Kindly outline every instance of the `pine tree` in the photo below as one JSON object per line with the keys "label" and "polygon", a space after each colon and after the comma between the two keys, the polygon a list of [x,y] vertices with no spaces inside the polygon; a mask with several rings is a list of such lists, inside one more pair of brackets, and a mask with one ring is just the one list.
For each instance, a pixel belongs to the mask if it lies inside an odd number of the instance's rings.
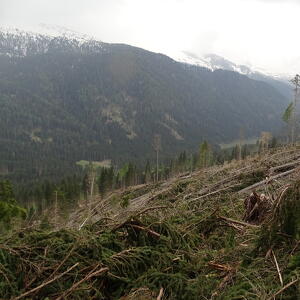
{"label": "pine tree", "polygon": [[17,205],[14,195],[13,190],[11,183],[7,180],[3,180],[5,181],[0,181],[0,220],[3,224],[3,226],[1,227],[9,228],[11,224],[11,220],[14,218],[25,218],[26,216],[26,210]]}
{"label": "pine tree", "polygon": [[209,144],[205,141],[200,145],[199,158],[199,166],[200,168],[204,168],[208,166],[210,166],[209,165],[211,161],[211,153]]}

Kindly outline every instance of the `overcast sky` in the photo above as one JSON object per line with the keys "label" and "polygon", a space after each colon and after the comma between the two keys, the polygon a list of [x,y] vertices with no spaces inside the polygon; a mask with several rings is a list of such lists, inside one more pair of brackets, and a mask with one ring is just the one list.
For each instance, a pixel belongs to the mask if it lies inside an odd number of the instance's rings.
{"label": "overcast sky", "polygon": [[299,30],[300,0],[0,0],[0,26],[14,26],[22,29],[33,28],[40,23],[52,24],[66,27],[82,33],[91,35],[105,42],[125,43],[141,47],[150,50],[175,56],[182,51],[192,52],[198,55],[213,53],[221,55],[235,62],[249,64],[274,73],[292,73],[300,72],[300,41]]}

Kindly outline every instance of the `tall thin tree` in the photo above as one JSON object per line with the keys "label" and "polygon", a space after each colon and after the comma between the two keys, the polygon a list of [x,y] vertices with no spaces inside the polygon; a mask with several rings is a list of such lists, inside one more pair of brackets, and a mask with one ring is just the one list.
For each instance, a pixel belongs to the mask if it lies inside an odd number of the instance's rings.
{"label": "tall thin tree", "polygon": [[300,87],[300,76],[299,74],[295,74],[297,75],[291,80],[291,82],[294,86],[294,106],[293,104],[294,109],[292,111],[292,129],[291,136],[292,144],[294,144],[297,137],[296,134],[296,114],[297,110],[298,94]]}
{"label": "tall thin tree", "polygon": [[158,183],[158,166],[159,158],[158,160],[159,152],[161,149],[161,136],[159,134],[155,134],[153,140],[153,147],[156,152],[156,180]]}

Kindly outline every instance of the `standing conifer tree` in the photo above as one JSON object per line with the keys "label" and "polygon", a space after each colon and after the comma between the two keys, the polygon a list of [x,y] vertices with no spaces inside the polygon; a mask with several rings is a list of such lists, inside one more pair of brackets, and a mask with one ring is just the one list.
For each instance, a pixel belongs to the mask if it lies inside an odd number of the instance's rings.
{"label": "standing conifer tree", "polygon": [[202,168],[208,167],[210,163],[211,158],[211,154],[210,147],[207,141],[205,141],[200,145],[199,158],[199,167]]}
{"label": "standing conifer tree", "polygon": [[6,229],[10,227],[11,223],[11,219],[19,217],[24,218],[26,217],[26,210],[18,206],[15,199],[12,186],[11,183],[7,180],[3,180],[5,181],[0,181],[0,221],[2,224],[1,228],[5,227]]}
{"label": "standing conifer tree", "polygon": [[159,162],[158,158],[159,152],[161,149],[161,136],[159,134],[155,134],[154,136],[153,143],[153,148],[155,149],[156,153],[156,181],[158,181],[158,160]]}

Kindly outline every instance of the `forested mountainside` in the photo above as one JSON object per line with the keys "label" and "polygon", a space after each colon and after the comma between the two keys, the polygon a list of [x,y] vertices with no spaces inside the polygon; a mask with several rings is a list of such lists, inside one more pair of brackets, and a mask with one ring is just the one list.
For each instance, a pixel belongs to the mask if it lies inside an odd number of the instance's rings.
{"label": "forested mountainside", "polygon": [[241,128],[246,138],[258,136],[261,131],[277,131],[282,126],[281,115],[289,100],[268,83],[250,79],[238,73],[221,70],[212,71],[205,68],[179,63],[164,55],[121,44],[108,44],[91,40],[79,40],[62,37],[51,37],[20,32],[11,33],[1,32],[0,39],[0,171],[3,176],[19,181],[32,178],[42,177],[55,178],[76,171],[76,162],[82,160],[100,161],[111,158],[117,164],[131,160],[143,160],[154,155],[152,144],[154,134],[160,134],[162,142],[162,157],[172,155],[184,149],[195,149],[203,139],[213,143],[231,141],[237,137]]}

